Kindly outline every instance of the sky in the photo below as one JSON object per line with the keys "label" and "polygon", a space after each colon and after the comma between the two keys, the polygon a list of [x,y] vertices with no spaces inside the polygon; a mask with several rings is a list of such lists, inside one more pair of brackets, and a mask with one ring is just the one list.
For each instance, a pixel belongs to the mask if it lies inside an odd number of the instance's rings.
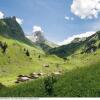
{"label": "sky", "polygon": [[56,42],[64,41],[68,38],[72,36],[76,37],[75,36],[75,35],[85,33],[85,35],[92,31],[92,32],[96,31],[100,29],[100,0],[88,0],[88,3],[87,0],[0,0],[0,15],[1,19],[3,16],[14,16],[18,17],[16,19],[21,25],[23,29],[26,34],[30,34],[34,31],[34,27],[38,27],[38,29],[41,29],[44,33],[45,37],[49,40]]}

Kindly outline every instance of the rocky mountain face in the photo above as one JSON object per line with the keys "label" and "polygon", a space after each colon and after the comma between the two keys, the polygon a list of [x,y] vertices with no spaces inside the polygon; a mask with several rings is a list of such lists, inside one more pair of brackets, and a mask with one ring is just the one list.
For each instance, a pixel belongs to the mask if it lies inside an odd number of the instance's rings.
{"label": "rocky mountain face", "polygon": [[49,45],[49,41],[48,43],[47,40],[44,36],[42,31],[36,31],[31,34],[33,35],[27,36],[26,36],[31,42],[37,46],[42,49],[46,52],[50,49],[53,48]]}
{"label": "rocky mountain face", "polygon": [[6,37],[10,37],[16,39],[24,39],[25,37],[24,33],[22,29],[18,23],[17,23],[15,15],[14,17],[9,17],[2,19],[0,19],[0,35],[2,35]]}
{"label": "rocky mountain face", "polygon": [[30,36],[25,36],[32,41],[34,43],[38,44],[42,43],[46,41],[45,37],[44,37],[42,32],[41,31],[37,31],[31,34],[33,35]]}
{"label": "rocky mountain face", "polygon": [[34,31],[36,32],[32,33],[33,34],[29,36],[25,36],[32,41],[32,43],[41,48],[45,51],[47,52],[48,50],[57,46],[56,44],[52,42],[47,40],[44,36],[42,31]]}
{"label": "rocky mountain face", "polygon": [[23,30],[16,20],[16,17],[14,16],[12,17],[7,17],[3,19],[0,19],[0,35],[5,37],[8,38],[14,39],[28,44],[30,45],[31,44],[30,40],[29,40],[26,38]]}

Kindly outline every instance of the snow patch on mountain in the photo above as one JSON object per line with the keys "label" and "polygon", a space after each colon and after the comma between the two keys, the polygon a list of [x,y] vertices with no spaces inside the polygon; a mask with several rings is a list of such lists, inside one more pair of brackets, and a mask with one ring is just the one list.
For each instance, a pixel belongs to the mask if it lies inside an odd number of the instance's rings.
{"label": "snow patch on mountain", "polygon": [[84,37],[88,37],[96,33],[94,31],[90,31],[90,32],[83,33],[75,35],[73,35],[73,36],[68,38],[61,42],[56,43],[59,45],[65,45],[71,43],[75,38],[79,38],[82,39]]}

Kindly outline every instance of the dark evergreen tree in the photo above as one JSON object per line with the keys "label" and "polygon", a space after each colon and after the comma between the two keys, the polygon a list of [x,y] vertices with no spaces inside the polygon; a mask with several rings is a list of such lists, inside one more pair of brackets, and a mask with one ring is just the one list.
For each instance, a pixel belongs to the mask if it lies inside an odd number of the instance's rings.
{"label": "dark evergreen tree", "polygon": [[8,45],[6,43],[5,41],[4,45],[3,43],[1,47],[2,47],[2,53],[5,53],[7,48],[8,48]]}
{"label": "dark evergreen tree", "polygon": [[28,50],[26,50],[26,56],[30,56],[30,54]]}
{"label": "dark evergreen tree", "polygon": [[2,48],[2,42],[0,40],[0,48]]}
{"label": "dark evergreen tree", "polygon": [[41,57],[39,54],[38,58],[40,59]]}
{"label": "dark evergreen tree", "polygon": [[100,44],[99,42],[98,48],[100,48]]}

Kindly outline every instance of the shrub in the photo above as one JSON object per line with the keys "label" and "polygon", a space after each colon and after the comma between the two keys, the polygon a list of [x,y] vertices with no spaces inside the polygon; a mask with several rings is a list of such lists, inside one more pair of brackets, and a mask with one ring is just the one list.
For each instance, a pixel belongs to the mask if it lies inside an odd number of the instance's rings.
{"label": "shrub", "polygon": [[4,88],[5,87],[1,82],[0,85],[0,89]]}
{"label": "shrub", "polygon": [[57,80],[55,76],[48,76],[46,79],[45,77],[44,84],[45,91],[48,96],[52,96],[53,94],[53,86],[56,81]]}

